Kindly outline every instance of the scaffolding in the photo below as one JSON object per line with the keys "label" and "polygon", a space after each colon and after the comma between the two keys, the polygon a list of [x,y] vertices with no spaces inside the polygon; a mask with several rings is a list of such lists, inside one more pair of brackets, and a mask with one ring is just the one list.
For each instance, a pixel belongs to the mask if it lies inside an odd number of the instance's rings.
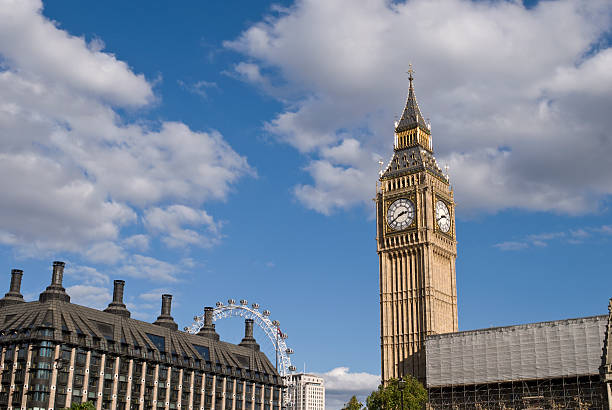
{"label": "scaffolding", "polygon": [[608,322],[608,316],[589,317],[460,332],[429,336],[426,341],[427,376],[430,409],[608,409],[608,396],[605,385],[600,376],[604,339]]}
{"label": "scaffolding", "polygon": [[474,409],[482,410],[527,409],[608,409],[608,404],[604,386],[598,374],[550,379],[522,380],[470,385],[459,385],[432,387],[428,388],[429,400],[429,408],[439,410],[447,409],[451,410]]}

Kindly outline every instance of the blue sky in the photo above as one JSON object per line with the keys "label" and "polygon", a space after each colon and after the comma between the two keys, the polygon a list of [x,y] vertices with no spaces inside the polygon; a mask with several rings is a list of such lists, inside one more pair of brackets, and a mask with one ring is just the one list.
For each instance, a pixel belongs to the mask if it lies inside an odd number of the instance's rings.
{"label": "blue sky", "polygon": [[[612,290],[612,213],[610,209],[612,189],[612,50],[610,46],[612,7],[608,1],[497,2],[355,1],[215,2],[52,2],[0,1],[0,165],[3,199],[0,203],[0,247],[8,287],[10,268],[25,269],[22,291],[31,301],[48,285],[52,260],[67,261],[65,283],[75,302],[102,308],[110,301],[113,279],[126,279],[126,298],[134,317],[152,322],[158,316],[161,292],[174,294],[173,314],[180,327],[190,325],[192,316],[219,300],[246,299],[269,309],[288,335],[297,368],[327,374],[329,408],[375,387],[379,366],[378,272],[372,202],[379,159],[391,157],[393,116],[401,112],[407,90],[406,69],[414,64],[416,93],[423,114],[431,119],[438,163],[448,164],[457,202],[459,328],[463,330],[605,313]],[[242,322],[218,323],[222,338],[236,342],[242,337]]]}

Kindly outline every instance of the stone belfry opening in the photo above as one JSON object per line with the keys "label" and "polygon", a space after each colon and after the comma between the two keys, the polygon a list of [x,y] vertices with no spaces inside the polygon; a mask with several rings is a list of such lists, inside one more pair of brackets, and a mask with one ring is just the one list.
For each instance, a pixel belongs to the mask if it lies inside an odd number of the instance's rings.
{"label": "stone belfry opening", "polygon": [[387,166],[381,172],[375,200],[377,213],[377,251],[379,259],[381,334],[381,361],[383,382],[395,378],[411,375],[425,383],[426,367],[424,343],[428,335],[458,331],[455,263],[456,257],[455,206],[448,176],[443,173],[434,158],[431,126],[422,115],[414,93],[413,72],[410,68],[408,97],[401,117],[395,124],[393,156]]}

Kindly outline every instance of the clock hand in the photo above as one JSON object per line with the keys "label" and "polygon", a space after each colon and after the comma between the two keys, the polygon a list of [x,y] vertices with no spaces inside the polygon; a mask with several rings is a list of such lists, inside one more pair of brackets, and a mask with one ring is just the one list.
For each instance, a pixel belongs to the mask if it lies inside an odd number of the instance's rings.
{"label": "clock hand", "polygon": [[399,213],[390,223],[391,224],[396,221],[399,217],[409,212],[407,211],[403,211]]}

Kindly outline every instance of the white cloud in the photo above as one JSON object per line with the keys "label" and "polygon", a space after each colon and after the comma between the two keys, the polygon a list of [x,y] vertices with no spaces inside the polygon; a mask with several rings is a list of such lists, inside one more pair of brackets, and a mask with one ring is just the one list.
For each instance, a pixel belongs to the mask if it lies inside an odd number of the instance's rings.
{"label": "white cloud", "polygon": [[348,165],[357,165],[366,161],[369,159],[366,151],[362,149],[360,141],[352,138],[345,138],[339,145],[321,148],[321,156],[329,159],[339,164]]}
{"label": "white cloud", "polygon": [[364,196],[372,193],[373,185],[368,185],[364,184],[364,171],[358,168],[337,166],[326,160],[320,160],[316,161],[312,161],[306,169],[311,175],[316,182],[316,186],[308,185],[299,185],[294,188],[294,192],[297,198],[307,207],[328,215],[336,208],[343,208],[349,206],[354,200],[354,195]]}
{"label": "white cloud", "polygon": [[[161,307],[161,295],[166,294],[172,294],[173,292],[166,288],[158,288],[156,289],[152,289],[139,295],[136,301],[130,303],[128,307],[135,312],[136,315],[143,320],[153,321],[159,314]],[[173,309],[176,304],[176,300],[173,300]]]}
{"label": "white cloud", "polygon": [[[291,9],[274,8],[273,14],[248,28],[236,39],[224,45],[246,55],[238,74],[285,104],[285,109],[267,122],[266,129],[280,140],[307,154],[312,183],[297,185],[295,194],[307,207],[323,213],[370,202],[377,169],[378,152],[387,158],[392,148],[393,113],[400,114],[407,89],[404,73],[410,61],[416,67],[416,90],[423,113],[432,119],[435,150],[441,166],[448,164],[461,213],[517,208],[577,214],[599,208],[599,201],[612,194],[612,181],[607,177],[612,171],[612,119],[608,112],[612,102],[612,50],[604,38],[612,21],[612,5],[608,0],[541,2],[529,10],[519,2],[475,2],[463,0],[393,2],[378,0],[356,4],[351,1],[298,0]],[[280,82],[286,90],[281,97],[267,85]]]}
{"label": "white cloud", "polygon": [[604,225],[598,228],[597,227],[597,232],[598,232],[609,235],[612,234],[612,225]]}
{"label": "white cloud", "polygon": [[[202,217],[200,221],[180,220],[181,224],[203,225],[206,212],[202,208],[206,201],[226,198],[232,184],[245,175],[256,175],[245,159],[234,151],[217,131],[194,131],[181,122],[150,123],[137,118],[133,123],[128,123],[116,112],[118,108],[145,108],[155,101],[152,83],[104,49],[103,39],[94,38],[90,42],[72,35],[44,17],[41,2],[36,0],[0,0],[0,169],[3,198],[0,204],[0,243],[11,246],[25,256],[46,257],[53,252],[64,251],[79,253],[90,262],[129,263],[128,250],[147,251],[149,244],[145,234],[131,231],[131,238],[123,238],[124,228],[138,227],[138,215],[163,205],[165,211],[186,205]],[[178,223],[166,225],[174,232],[155,231],[171,244],[212,243],[212,237],[193,235]],[[219,226],[213,224],[206,227],[210,231]]]}
{"label": "white cloud", "polygon": [[547,243],[552,240],[566,237],[566,232],[553,232],[549,233],[533,234],[528,236],[527,239],[531,241],[535,246],[547,246]]}
{"label": "white cloud", "polygon": [[[160,232],[164,234],[163,240],[169,247],[178,247],[186,245],[194,245],[209,246],[215,243],[218,239],[218,224],[215,223],[212,217],[202,210],[197,210],[181,205],[173,205],[163,209],[158,207],[149,209],[145,211],[144,221],[146,226],[153,232]],[[199,232],[192,229],[183,228],[184,225],[195,226],[203,226],[206,228],[208,235],[204,236]]]}
{"label": "white cloud", "polygon": [[130,256],[128,260],[121,266],[117,270],[118,275],[123,275],[134,278],[149,279],[154,281],[169,282],[175,282],[179,280],[177,276],[181,273],[182,269],[179,267],[164,261],[152,257],[136,254]]}
{"label": "white cloud", "polygon": [[215,88],[219,88],[215,82],[211,82],[203,80],[201,80],[191,84],[188,84],[178,79],[178,83],[180,86],[188,91],[198,95],[204,98],[208,98],[208,89]]}
{"label": "white cloud", "polygon": [[[125,298],[126,306],[131,313],[131,317],[147,321],[153,321],[159,314],[161,306],[161,294],[173,293],[164,288],[150,290],[135,297],[130,297],[129,292],[130,288],[127,282]],[[110,290],[105,287],[97,286],[89,284],[81,284],[68,287],[65,291],[71,296],[71,302],[101,310],[106,308],[112,300],[112,295]],[[85,273],[91,268],[76,267],[74,271]],[[126,301],[128,297],[131,301]]]}
{"label": "white cloud", "polygon": [[57,136],[56,140],[71,158],[80,162],[97,180],[98,185],[117,199],[141,206],[167,200],[200,202],[211,199],[223,199],[228,193],[230,184],[246,173],[253,174],[245,158],[240,156],[226,143],[218,132],[214,131],[209,133],[192,131],[185,124],[174,122],[163,122],[159,131],[151,131],[134,125],[125,127],[111,129],[107,139],[95,140],[90,144],[73,140],[70,133]]}
{"label": "white cloud", "polygon": [[181,266],[183,266],[187,268],[193,268],[198,265],[197,264],[196,262],[193,258],[187,257],[183,258],[182,258],[180,262]]}
{"label": "white cloud", "polygon": [[553,243],[567,243],[573,245],[577,245],[585,243],[589,239],[594,241],[599,240],[598,237],[612,233],[612,230],[608,225],[597,227],[587,227],[572,229],[567,231],[542,233],[526,235],[525,237],[519,240],[506,241],[492,245],[503,251],[517,251],[526,249],[532,247],[536,247],[543,248],[548,246]]}
{"label": "white cloud", "polygon": [[110,279],[108,275],[99,271],[94,267],[78,265],[74,265],[66,269],[65,272],[66,276],[72,279],[80,282],[86,285],[105,285],[109,283]]}
{"label": "white cloud", "polygon": [[350,399],[354,394],[365,405],[365,398],[373,391],[377,389],[380,382],[380,376],[363,372],[351,373],[348,367],[337,367],[327,372],[318,375],[325,379],[326,397],[326,409],[341,409]]}
{"label": "white cloud", "polygon": [[150,302],[157,302],[161,301],[161,295],[172,293],[166,288],[156,288],[158,289],[153,289],[146,292],[140,294],[139,297],[141,299]]}
{"label": "white cloud", "polygon": [[34,255],[41,250],[65,250],[76,251],[80,249],[80,244],[95,241],[113,240],[117,238],[122,225],[135,220],[135,214],[128,206],[105,198],[93,183],[75,174],[73,169],[67,169],[53,159],[33,153],[0,153],[0,188],[5,194],[0,204],[0,225],[7,234],[0,238],[4,244],[21,245]]}
{"label": "white cloud", "polygon": [[141,251],[147,251],[149,248],[149,236],[142,234],[136,234],[123,239],[122,244],[126,247],[134,249]]}
{"label": "white cloud", "polygon": [[567,240],[569,243],[574,244],[582,244],[585,240],[591,236],[591,233],[583,229],[578,229],[574,230],[570,230],[569,232],[569,236]]}
{"label": "white cloud", "polygon": [[580,66],[559,67],[547,86],[551,90],[560,93],[566,94],[587,92],[592,94],[605,96],[612,92],[612,72],[610,68],[612,65],[612,49],[605,49],[587,60]]}
{"label": "white cloud", "polygon": [[96,263],[114,264],[121,260],[125,258],[125,254],[123,248],[115,243],[110,241],[96,243],[87,250],[84,255],[89,261]]}
{"label": "white cloud", "polygon": [[242,62],[237,64],[233,67],[234,71],[225,73],[256,85],[268,91],[273,91],[273,88],[269,82],[268,78],[261,73],[258,65],[244,62]]}
{"label": "white cloud", "polygon": [[503,251],[512,251],[521,250],[526,248],[529,247],[529,244],[525,242],[515,241],[506,241],[494,245],[494,247],[498,248]]}
{"label": "white cloud", "polygon": [[139,106],[152,101],[153,93],[150,85],[142,75],[135,75],[125,63],[116,59],[112,54],[100,52],[104,43],[99,39],[95,39],[88,45],[83,38],[71,36],[41,15],[42,5],[41,0],[3,0],[0,9],[0,49],[3,56],[13,65],[18,66],[21,73],[41,78],[46,83],[61,83],[76,91],[99,97],[118,105]]}
{"label": "white cloud", "polygon": [[70,295],[72,303],[83,305],[100,310],[106,308],[112,300],[112,296],[108,289],[96,286],[84,285],[77,285],[66,288],[66,292]]}
{"label": "white cloud", "polygon": [[132,304],[126,304],[127,309],[130,310],[131,318],[132,318],[148,322],[153,322],[160,312],[155,313],[152,311],[146,310],[142,310],[148,308],[142,305]]}

